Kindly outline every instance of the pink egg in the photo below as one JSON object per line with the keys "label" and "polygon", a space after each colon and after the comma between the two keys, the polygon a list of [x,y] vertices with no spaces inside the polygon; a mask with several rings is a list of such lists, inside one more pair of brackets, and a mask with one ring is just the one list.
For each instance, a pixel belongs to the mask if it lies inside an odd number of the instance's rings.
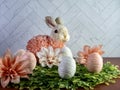
{"label": "pink egg", "polygon": [[87,60],[86,65],[85,65],[88,70],[88,71],[93,72],[97,72],[98,73],[102,70],[103,64],[103,59],[99,53],[93,53],[89,55]]}
{"label": "pink egg", "polygon": [[29,65],[31,72],[36,66],[37,61],[35,55],[31,52],[27,51],[23,49],[19,49],[16,53],[15,57],[16,56],[20,56],[22,59],[29,60],[30,66]]}

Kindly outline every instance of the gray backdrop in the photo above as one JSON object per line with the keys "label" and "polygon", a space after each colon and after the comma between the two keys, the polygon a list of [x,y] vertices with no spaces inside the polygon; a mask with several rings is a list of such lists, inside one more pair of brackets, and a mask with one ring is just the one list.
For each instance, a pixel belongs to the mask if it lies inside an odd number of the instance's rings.
{"label": "gray backdrop", "polygon": [[68,27],[71,38],[69,42],[67,44],[68,48],[69,46],[75,56],[78,50],[82,50],[82,48],[85,44],[92,45],[90,46],[101,44],[103,45],[103,49],[106,53],[102,56],[107,57],[120,57],[120,0],[0,0],[0,55],[2,55],[4,51],[8,48],[9,48],[14,52],[20,48],[24,48],[25,50],[26,43],[29,39],[36,35],[41,34],[50,34],[50,30],[47,26],[44,21],[44,17],[49,15],[55,17],[60,16],[64,20],[64,24]]}

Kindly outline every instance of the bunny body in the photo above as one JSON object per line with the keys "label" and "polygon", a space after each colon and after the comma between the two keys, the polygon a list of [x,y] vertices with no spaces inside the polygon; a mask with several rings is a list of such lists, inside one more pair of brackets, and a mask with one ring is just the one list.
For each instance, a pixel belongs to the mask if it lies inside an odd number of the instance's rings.
{"label": "bunny body", "polygon": [[60,41],[57,41],[51,38],[50,36],[46,35],[38,35],[34,37],[30,40],[28,42],[27,47],[26,45],[27,50],[31,51],[32,53],[36,54],[36,52],[40,51],[42,47],[47,47],[51,46],[55,49],[56,48],[62,48],[64,45],[64,43]]}
{"label": "bunny body", "polygon": [[51,32],[50,36],[48,35],[39,35],[34,37],[28,41],[26,48],[28,50],[31,52],[34,52],[32,53],[36,54],[36,52],[40,51],[41,47],[46,47],[51,46],[55,49],[56,48],[62,48],[64,46],[65,42],[67,42],[69,40],[70,36],[69,36],[67,28],[63,25],[59,17],[55,19],[55,21],[51,18],[53,17],[48,16],[44,19],[46,20],[46,24],[52,29]]}

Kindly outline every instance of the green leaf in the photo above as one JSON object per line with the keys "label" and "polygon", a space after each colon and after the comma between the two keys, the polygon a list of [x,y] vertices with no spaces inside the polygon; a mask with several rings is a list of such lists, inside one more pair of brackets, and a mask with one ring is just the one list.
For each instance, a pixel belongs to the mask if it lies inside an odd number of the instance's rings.
{"label": "green leaf", "polygon": [[82,87],[87,90],[91,89],[95,89],[94,88],[96,85],[104,83],[104,84],[109,85],[111,83],[115,83],[115,78],[120,78],[120,70],[119,70],[117,65],[114,65],[109,62],[108,62],[104,64],[103,67],[102,71],[99,73],[90,73],[87,69],[87,68],[82,65],[79,65],[77,64],[76,72],[74,77],[69,79],[63,79],[59,77],[58,72],[58,67],[56,66],[52,67],[54,68],[42,67],[37,65],[33,72],[33,74],[29,75],[30,79],[29,80],[25,79],[21,79],[21,82],[18,84],[16,84],[10,83],[8,87],[11,88],[9,87],[14,87],[18,88],[22,90],[22,89],[27,88],[32,90],[36,88],[40,89],[41,90],[58,90],[62,88],[70,89],[71,90],[75,90],[80,87]]}

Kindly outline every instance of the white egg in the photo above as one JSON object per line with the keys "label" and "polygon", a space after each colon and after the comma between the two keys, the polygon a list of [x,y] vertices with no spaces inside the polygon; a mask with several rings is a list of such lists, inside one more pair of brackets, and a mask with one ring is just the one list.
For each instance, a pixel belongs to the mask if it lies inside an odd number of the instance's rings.
{"label": "white egg", "polygon": [[60,58],[62,59],[58,67],[58,72],[60,77],[63,78],[69,78],[73,77],[76,71],[76,63],[74,59],[68,56],[64,56]]}
{"label": "white egg", "polygon": [[72,58],[73,58],[72,52],[71,52],[70,48],[69,48],[65,46],[61,49],[61,56],[68,56]]}

